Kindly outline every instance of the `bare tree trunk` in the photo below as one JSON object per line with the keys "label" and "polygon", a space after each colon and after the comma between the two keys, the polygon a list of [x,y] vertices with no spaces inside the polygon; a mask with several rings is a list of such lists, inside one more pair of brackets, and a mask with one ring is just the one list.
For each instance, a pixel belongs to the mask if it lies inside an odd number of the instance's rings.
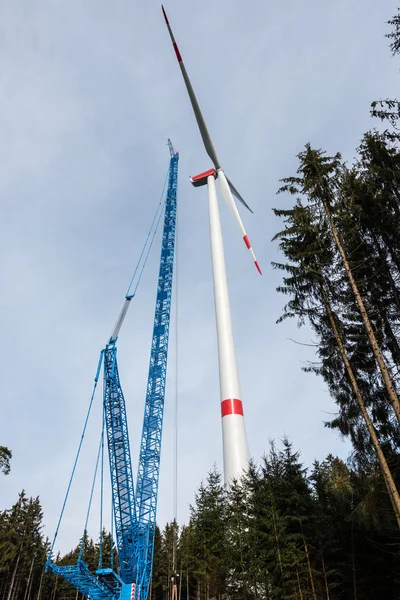
{"label": "bare tree trunk", "polygon": [[352,271],[332,218],[331,212],[328,205],[324,200],[324,206],[330,225],[332,233],[343,262],[344,267],[359,308],[371,345],[374,354],[380,369],[388,394],[391,403],[395,412],[397,419],[400,424],[400,402],[398,396],[381,352],[367,311],[358,289],[358,287],[353,276]]}
{"label": "bare tree trunk", "polygon": [[34,575],[32,575],[30,582],[29,588],[28,591],[27,600],[31,600],[31,595],[34,579]]}
{"label": "bare tree trunk", "polygon": [[15,600],[17,597],[18,596],[21,584],[21,578],[17,580],[17,584],[16,585],[12,596],[12,600]]}
{"label": "bare tree trunk", "polygon": [[171,600],[178,600],[178,595],[177,597],[178,592],[177,590],[176,579],[175,574],[171,579]]}
{"label": "bare tree trunk", "polygon": [[303,596],[300,582],[299,573],[297,567],[296,569],[297,579],[299,592],[300,600],[303,600]]}
{"label": "bare tree trunk", "polygon": [[44,566],[41,575],[38,592],[37,599],[37,600],[41,600],[41,595],[43,579],[45,571],[45,567]]}
{"label": "bare tree trunk", "polygon": [[352,510],[351,532],[351,550],[352,562],[353,582],[353,586],[354,600],[357,600],[357,595],[356,574],[355,562],[354,543],[354,530],[353,509],[353,499],[351,504]]}
{"label": "bare tree trunk", "polygon": [[4,573],[4,578],[2,579],[2,583],[0,592],[0,596],[1,594],[3,599],[4,600],[5,592],[7,581],[7,574],[9,573]]}
{"label": "bare tree trunk", "polygon": [[188,570],[187,568],[186,585],[186,593],[187,595],[186,600],[189,600],[189,579]]}
{"label": "bare tree trunk", "polygon": [[52,592],[51,599],[51,600],[55,600],[57,588],[58,582],[58,576],[57,574],[54,587]]}
{"label": "bare tree trunk", "polygon": [[330,600],[329,590],[326,572],[324,559],[323,556],[322,552],[321,551],[321,556],[323,572],[325,585],[326,592],[326,596],[327,600]]}
{"label": "bare tree trunk", "polygon": [[32,574],[34,563],[35,557],[33,557],[31,563],[28,578],[26,587],[24,595],[24,600],[26,600],[27,599],[31,583]]}
{"label": "bare tree trunk", "polygon": [[8,593],[7,600],[11,600],[12,594],[13,594],[14,584],[18,566],[20,559],[20,549],[18,549],[18,555],[15,566],[13,572],[12,576]]}
{"label": "bare tree trunk", "polygon": [[347,373],[355,394],[363,417],[369,432],[382,472],[395,514],[397,523],[400,529],[400,497],[398,492],[389,467],[381,447],[373,424],[368,413],[360,390],[346,352],[339,332],[334,317],[325,289],[321,285],[320,289],[331,326],[343,360],[346,368]]}
{"label": "bare tree trunk", "polygon": [[309,555],[308,548],[304,534],[303,529],[301,522],[300,523],[302,534],[303,542],[307,560],[308,569],[310,580],[313,598],[313,600],[317,600],[315,589],[314,581],[312,573],[311,564]]}

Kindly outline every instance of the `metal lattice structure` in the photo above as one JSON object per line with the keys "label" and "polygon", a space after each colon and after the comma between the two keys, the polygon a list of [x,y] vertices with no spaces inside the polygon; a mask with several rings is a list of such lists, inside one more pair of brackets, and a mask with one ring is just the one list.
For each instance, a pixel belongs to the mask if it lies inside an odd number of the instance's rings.
{"label": "metal lattice structure", "polygon": [[171,155],[168,189],[165,210],[164,224],[155,313],[143,426],[137,480],[136,500],[137,514],[137,533],[136,562],[138,569],[137,589],[139,593],[138,598],[147,598],[152,568],[159,474],[167,364],[174,257],[176,230],[176,213],[178,162],[179,156],[170,149]]}
{"label": "metal lattice structure", "polygon": [[52,562],[51,552],[46,565],[52,572],[63,577],[89,600],[147,600],[152,572],[162,434],[166,381],[176,228],[178,163],[179,157],[168,139],[169,150],[171,154],[165,212],[153,331],[143,425],[135,496],[125,400],[119,377],[117,361],[117,341],[119,332],[134,294],[126,296],[122,311],[108,343],[102,351],[95,380],[97,385],[102,360],[104,365],[103,410],[109,457],[116,542],[120,569],[118,574],[111,568],[99,568],[95,574],[91,573],[82,557],[83,544],[76,564],[71,566],[59,565]]}
{"label": "metal lattice structure", "polygon": [[128,430],[125,401],[119,378],[117,362],[117,349],[113,340],[104,350],[104,412],[108,447],[116,538],[120,569],[120,576],[124,583],[134,583],[136,574],[134,563],[131,559],[134,554],[136,517],[134,499],[134,489]]}
{"label": "metal lattice structure", "polygon": [[[79,592],[85,597],[94,600],[117,600],[120,596],[120,592],[124,586],[118,575],[114,572],[110,582],[105,578],[98,574],[94,575],[90,571],[87,564],[79,557],[76,565],[69,566],[57,565],[53,563],[49,563],[50,570],[57,575],[61,576],[65,579]],[[112,571],[110,568],[103,571]]]}

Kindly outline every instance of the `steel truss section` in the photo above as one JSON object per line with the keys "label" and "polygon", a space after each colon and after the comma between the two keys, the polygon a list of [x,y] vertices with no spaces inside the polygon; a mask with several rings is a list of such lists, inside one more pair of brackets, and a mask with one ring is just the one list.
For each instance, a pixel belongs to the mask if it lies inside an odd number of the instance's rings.
{"label": "steel truss section", "polygon": [[136,588],[136,599],[147,600],[152,570],[160,461],[166,378],[170,321],[176,228],[178,161],[180,157],[176,153],[171,159],[166,203],[160,265],[157,292],[154,323],[147,388],[136,489],[137,529],[136,564],[137,573]]}
{"label": "steel truss section", "polygon": [[134,489],[125,401],[119,378],[117,362],[117,350],[114,344],[109,344],[104,351],[104,411],[108,445],[115,526],[116,540],[120,566],[120,576],[124,583],[132,583],[136,576],[134,565],[135,528],[136,518],[134,499]]}

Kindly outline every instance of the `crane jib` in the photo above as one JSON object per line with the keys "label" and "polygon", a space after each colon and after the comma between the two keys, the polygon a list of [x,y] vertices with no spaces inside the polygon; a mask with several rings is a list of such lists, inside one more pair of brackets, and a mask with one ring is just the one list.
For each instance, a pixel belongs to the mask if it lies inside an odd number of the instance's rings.
{"label": "crane jib", "polygon": [[[102,361],[104,370],[103,411],[109,457],[116,544],[119,566],[119,573],[114,572],[112,554],[110,553],[110,567],[104,569],[101,563],[95,573],[91,572],[83,559],[84,539],[88,536],[85,528],[77,563],[71,566],[60,565],[52,561],[52,552],[58,531],[58,526],[46,566],[52,572],[64,578],[89,600],[147,600],[152,572],[163,420],[170,323],[176,228],[178,163],[179,157],[169,139],[170,160],[160,262],[150,358],[138,471],[135,492],[134,485],[125,400],[119,377],[116,344],[119,332],[134,294],[127,293],[121,312],[107,345],[101,352],[92,396],[82,438],[82,442],[99,377]],[[61,520],[75,468],[74,467],[61,514]],[[79,445],[77,459],[81,450]]]}

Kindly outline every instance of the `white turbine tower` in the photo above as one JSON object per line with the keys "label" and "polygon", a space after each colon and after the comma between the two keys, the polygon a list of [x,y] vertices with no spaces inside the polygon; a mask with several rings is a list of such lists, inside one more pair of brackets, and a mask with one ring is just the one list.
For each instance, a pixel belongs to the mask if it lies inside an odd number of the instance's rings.
{"label": "white turbine tower", "polygon": [[244,241],[260,274],[262,274],[233,198],[233,194],[252,213],[250,208],[224,173],[206,125],[169,23],[164,7],[162,7],[163,13],[201,135],[207,153],[211,159],[215,168],[190,178],[195,187],[208,184],[210,234],[213,274],[215,309],[217,330],[220,388],[223,441],[224,475],[225,484],[229,484],[232,480],[240,478],[248,466],[249,456],[235,352],[232,329],[229,298],[226,274],[222,234],[215,180],[218,178],[222,195],[229,207],[239,228]]}

